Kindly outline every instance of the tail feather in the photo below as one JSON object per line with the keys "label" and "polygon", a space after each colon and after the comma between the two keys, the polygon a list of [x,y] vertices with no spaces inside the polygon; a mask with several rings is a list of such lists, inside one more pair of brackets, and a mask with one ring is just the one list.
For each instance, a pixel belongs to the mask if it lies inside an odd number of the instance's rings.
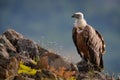
{"label": "tail feather", "polygon": [[99,64],[94,65],[94,69],[101,72],[102,71],[104,67],[103,63],[102,54],[101,54],[99,58],[100,61]]}
{"label": "tail feather", "polygon": [[100,56],[100,68],[103,69],[104,67],[103,63],[102,54]]}

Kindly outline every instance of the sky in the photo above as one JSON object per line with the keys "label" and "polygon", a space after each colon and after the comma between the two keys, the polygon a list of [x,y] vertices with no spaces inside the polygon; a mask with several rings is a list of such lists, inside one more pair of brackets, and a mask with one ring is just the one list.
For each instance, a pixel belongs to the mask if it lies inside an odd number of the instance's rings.
{"label": "sky", "polygon": [[1,33],[8,29],[13,29],[22,34],[26,37],[31,39],[37,42],[42,46],[59,54],[65,57],[70,61],[71,61],[75,63],[80,61],[80,57],[77,52],[73,42],[72,39],[72,30],[74,21],[75,20],[71,18],[71,15],[75,13],[80,11],[80,12],[84,13],[85,18],[88,24],[89,24],[99,31],[103,36],[106,44],[106,53],[104,56],[104,60],[105,70],[106,72],[115,73],[119,73],[120,71],[120,46],[119,48],[120,42],[119,44],[120,38],[120,11],[120,4],[119,6],[120,0],[78,0],[51,0],[4,0],[0,0],[0,33]]}

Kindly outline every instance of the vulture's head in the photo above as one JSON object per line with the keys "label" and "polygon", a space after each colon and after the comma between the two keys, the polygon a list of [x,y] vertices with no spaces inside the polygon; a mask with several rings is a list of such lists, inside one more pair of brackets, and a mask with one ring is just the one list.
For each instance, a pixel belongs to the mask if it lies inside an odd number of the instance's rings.
{"label": "vulture's head", "polygon": [[83,13],[79,12],[77,12],[73,14],[72,17],[72,18],[79,19],[83,19],[84,17]]}

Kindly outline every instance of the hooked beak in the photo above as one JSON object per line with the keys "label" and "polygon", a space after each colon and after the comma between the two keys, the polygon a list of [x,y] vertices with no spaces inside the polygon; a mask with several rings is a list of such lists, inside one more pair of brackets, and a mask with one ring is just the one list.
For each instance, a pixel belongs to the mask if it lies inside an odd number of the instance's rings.
{"label": "hooked beak", "polygon": [[74,14],[70,17],[75,18],[75,14]]}

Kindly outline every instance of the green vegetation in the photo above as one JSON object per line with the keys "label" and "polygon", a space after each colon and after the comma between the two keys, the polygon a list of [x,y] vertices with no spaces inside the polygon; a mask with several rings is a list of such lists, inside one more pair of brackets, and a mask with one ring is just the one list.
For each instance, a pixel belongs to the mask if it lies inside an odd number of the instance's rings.
{"label": "green vegetation", "polygon": [[31,75],[35,75],[37,71],[36,69],[32,69],[29,67],[25,65],[21,62],[20,63],[20,67],[18,71],[18,74],[23,74],[21,73]]}
{"label": "green vegetation", "polygon": [[[67,70],[63,67],[58,70],[54,69],[54,67],[47,69],[53,74],[49,74],[52,76],[53,75],[55,76],[52,78],[46,77],[48,76],[44,77],[40,77],[42,78],[39,80],[60,80],[58,79],[63,80],[76,80],[75,76],[71,76],[75,73],[71,71],[65,71]],[[40,74],[44,74],[45,75],[42,71],[42,69],[37,70],[39,69],[33,69],[28,66],[27,66],[22,62],[20,62],[20,66],[18,72],[18,74],[24,74],[33,76],[36,75],[37,72],[40,72]],[[36,64],[38,63],[33,60],[33,63]]]}
{"label": "green vegetation", "polygon": [[[18,75],[22,75],[26,74],[24,75],[35,76],[36,77],[37,72],[40,76],[39,78],[38,76],[38,79],[43,80],[76,80],[76,79],[75,75],[74,77],[75,71],[67,71],[66,68],[62,67],[58,68],[60,69],[55,69],[54,67],[50,67],[47,69],[33,69],[29,66],[26,66],[21,60],[18,72]],[[99,75],[98,76],[96,72],[93,72],[95,71],[91,69],[88,73],[84,74],[85,76],[86,74],[86,78],[89,78],[87,79],[92,80],[96,78],[96,80]],[[32,63],[36,65],[37,65],[37,62],[33,60],[32,59]],[[105,75],[110,76],[108,74]],[[42,78],[41,76],[42,75]]]}

